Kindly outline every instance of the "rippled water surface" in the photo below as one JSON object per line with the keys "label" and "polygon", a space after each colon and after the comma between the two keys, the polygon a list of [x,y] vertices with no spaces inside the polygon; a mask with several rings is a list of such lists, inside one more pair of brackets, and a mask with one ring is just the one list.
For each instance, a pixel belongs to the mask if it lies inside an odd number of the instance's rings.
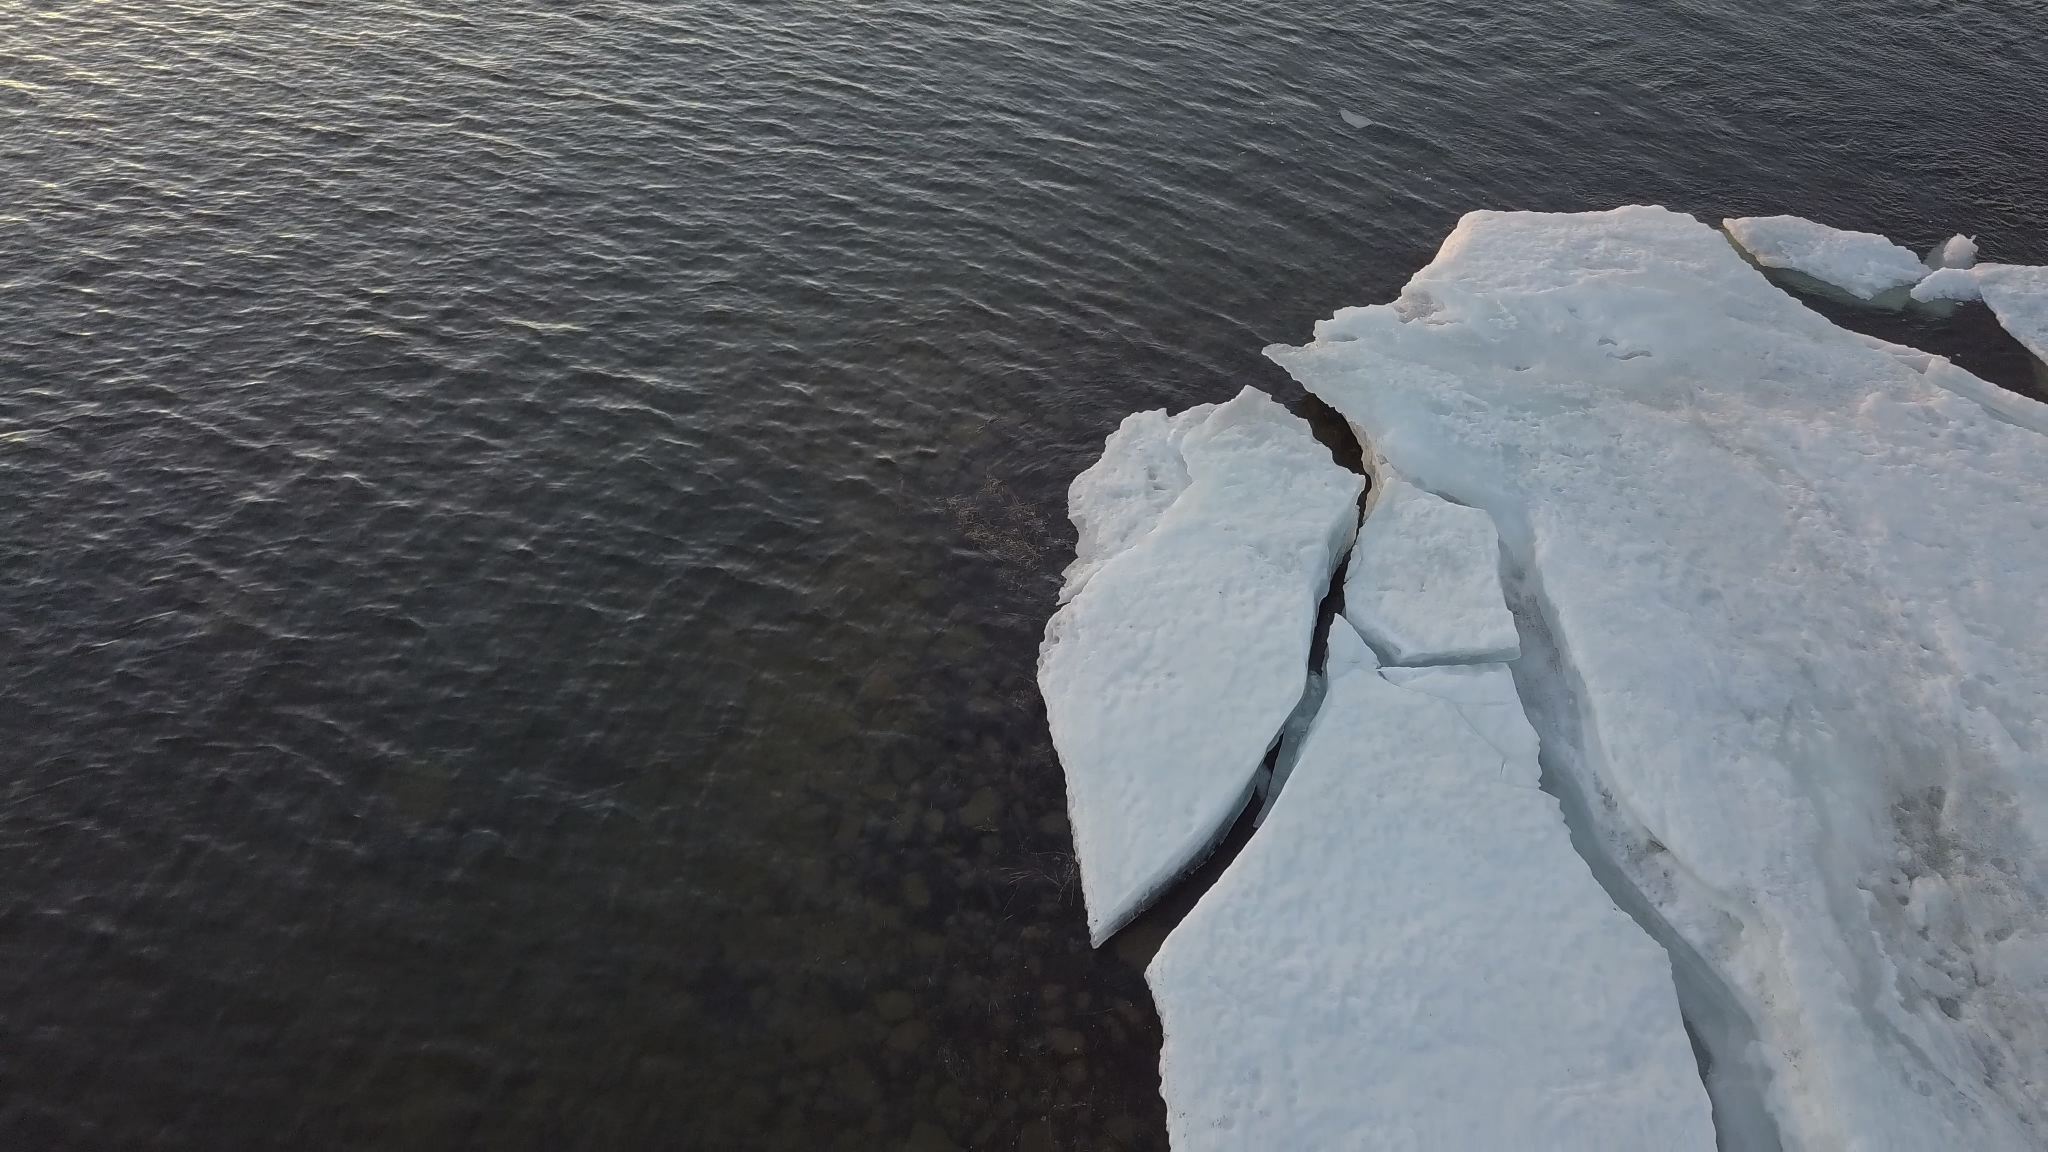
{"label": "rippled water surface", "polygon": [[[1068,547],[1063,486],[1128,410],[1221,399],[1248,382],[1300,399],[1257,352],[1343,304],[1389,298],[1464,209],[1662,202],[1703,214],[1795,210],[1924,245],[1966,228],[1999,260],[2046,261],[2048,5],[1922,2],[1411,4],[861,0],[328,3],[0,0],[0,1144],[10,1148],[1162,1149],[1157,1025],[1130,947],[1088,950],[1032,660]],[[1971,308],[1949,321],[1858,317],[2009,377],[2026,371]]]}

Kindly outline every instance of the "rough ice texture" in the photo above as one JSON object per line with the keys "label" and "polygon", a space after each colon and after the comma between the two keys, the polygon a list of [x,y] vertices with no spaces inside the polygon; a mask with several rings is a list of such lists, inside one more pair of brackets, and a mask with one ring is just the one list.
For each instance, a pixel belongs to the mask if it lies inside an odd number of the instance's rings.
{"label": "rough ice texture", "polygon": [[1926,266],[1932,269],[1969,269],[1975,265],[1978,254],[1978,247],[1974,238],[1958,234],[1950,238],[1930,251],[1925,260]]}
{"label": "rough ice texture", "polygon": [[1976,301],[1980,295],[1975,273],[1967,267],[1944,267],[1929,273],[1912,289],[1910,295],[1913,300],[1925,303],[1937,301]]}
{"label": "rough ice texture", "polygon": [[1989,306],[2003,327],[2038,359],[2048,363],[2048,267],[1986,264],[1973,269],[1983,300]]}
{"label": "rough ice texture", "polygon": [[1257,768],[1302,694],[1316,610],[1354,532],[1363,477],[1338,466],[1301,420],[1249,387],[1233,400],[1168,418],[1158,411],[1131,416],[1106,442],[1104,458],[1073,481],[1069,506],[1081,538],[1064,605],[1048,623],[1037,669],[1054,744],[1066,772],[1070,814],[1091,936],[1099,944],[1205,854],[1247,801]]}
{"label": "rough ice texture", "polygon": [[1400,664],[1513,659],[1520,643],[1500,587],[1498,538],[1491,520],[1484,510],[1457,505],[1413,486],[1385,467],[1377,468],[1371,504],[1350,559],[1344,586],[1344,614],[1367,641],[1392,662]]}
{"label": "rough ice texture", "polygon": [[1132,414],[1107,438],[1102,456],[1070,484],[1069,514],[1078,531],[1075,560],[1066,568],[1059,603],[1068,603],[1102,564],[1151,531],[1189,484],[1188,470],[1180,449],[1187,430],[1205,420],[1216,406],[1204,404],[1170,416],[1161,409]]}
{"label": "rough ice texture", "polygon": [[1349,624],[1332,621],[1328,689],[1291,781],[1248,846],[1165,943],[1146,973],[1165,1029],[1160,1076],[1175,1150],[1390,1149],[1710,1152],[1715,1142],[1706,1096],[1678,1013],[1666,954],[1610,901],[1571,847],[1555,799],[1533,787],[1536,742],[1519,712],[1488,714],[1515,693],[1504,666],[1380,672]]}
{"label": "rough ice texture", "polygon": [[[1493,514],[1509,565],[1562,658],[1523,674],[1559,681],[1560,712],[1539,718],[1545,752],[1592,802],[1596,831],[1624,875],[1723,978],[1757,1025],[1768,1100],[1790,1149],[2040,1149],[2048,1140],[2048,603],[2048,441],[2040,405],[2010,397],[1946,361],[1845,333],[1774,287],[1707,225],[1658,208],[1580,215],[1472,213],[1392,305],[1340,311],[1306,348],[1271,347],[1267,354],[1351,421],[1372,450],[1417,484]],[[1979,271],[1989,301],[2000,283],[2009,326],[2025,311],[2022,275]],[[1263,837],[1312,777],[1307,753]],[[1406,739],[1375,731],[1375,749]]]}
{"label": "rough ice texture", "polygon": [[1913,285],[1927,273],[1927,266],[1913,252],[1878,234],[1836,229],[1796,216],[1730,218],[1722,223],[1728,234],[1762,266],[1799,272],[1867,300],[1887,291]]}

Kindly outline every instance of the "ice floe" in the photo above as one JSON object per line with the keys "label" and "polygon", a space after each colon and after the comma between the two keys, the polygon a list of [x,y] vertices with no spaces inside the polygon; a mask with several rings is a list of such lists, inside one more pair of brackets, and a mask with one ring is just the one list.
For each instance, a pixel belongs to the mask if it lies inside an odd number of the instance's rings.
{"label": "ice floe", "polygon": [[[1840,329],[1771,285],[1706,224],[1656,208],[1602,214],[1471,213],[1393,304],[1339,311],[1308,346],[1267,353],[1352,423],[1373,453],[1419,486],[1492,515],[1517,586],[1556,647],[1556,666],[1530,670],[1569,706],[1534,719],[1547,758],[1590,802],[1594,836],[1614,868],[1722,981],[1756,1026],[1755,1051],[1709,1053],[1720,1064],[1753,1059],[1788,1149],[2039,1149],[2048,1135],[2048,603],[2048,439],[2028,402],[2001,406],[1992,387],[1937,356],[1907,355]],[[1515,1095],[1561,1056],[1519,1058],[1493,1078],[1436,1061],[1465,1042],[1518,1045],[1530,1026],[1608,1056],[1580,1017],[1534,1023],[1552,997],[1578,1010],[1613,1006],[1560,970],[1525,1003],[1499,1002],[1453,941],[1483,956],[1492,924],[1527,945],[1483,973],[1511,988],[1543,947],[1584,928],[1585,899],[1533,921],[1468,884],[1475,858],[1528,850],[1533,873],[1560,884],[1565,865],[1503,797],[1550,809],[1543,793],[1479,785],[1473,765],[1500,759],[1412,684],[1397,706],[1381,673],[1334,674],[1292,779],[1248,848],[1168,942],[1152,969],[1168,1037],[1165,1076],[1178,1146],[1338,1146],[1425,1107],[1388,1091],[1462,1100],[1479,1147],[1531,1147],[1521,1133],[1482,1130],[1493,1115],[1590,1125],[1572,1147],[1668,1147],[1674,1139],[1596,1125],[1652,1114],[1610,1099],[1574,1112],[1579,1095]],[[1759,256],[1868,294],[1919,280],[1881,238],[1731,221],[1729,231]],[[1640,978],[1640,956],[1614,973],[1644,1028],[1624,1079],[1569,1078],[1581,1092],[1638,1087],[1668,1101],[1668,1008]],[[1978,266],[1986,303],[2038,354],[2048,345],[2041,273]],[[1631,954],[1620,933],[1585,951],[1599,963]],[[1372,855],[1369,877],[1330,879],[1351,853]],[[1385,1045],[1351,1046],[1352,1024],[1369,1017]],[[1456,1148],[1454,1132],[1383,1143]]]}
{"label": "ice floe", "polygon": [[1941,301],[1963,302],[1978,300],[1980,295],[1975,273],[1967,267],[1947,267],[1932,271],[1914,286],[1910,294],[1913,300],[1925,303]]}
{"label": "ice floe", "polygon": [[1984,264],[1973,269],[1983,299],[2005,329],[2039,360],[2048,363],[2048,267]]}
{"label": "ice floe", "polygon": [[1484,510],[1457,505],[1420,490],[1382,467],[1373,489],[1372,506],[1351,556],[1344,583],[1344,613],[1362,636],[1393,664],[1512,660],[1519,648],[1515,626],[1503,600],[1498,574],[1499,544],[1493,524]]}
{"label": "ice floe", "polygon": [[1932,269],[1969,269],[1975,265],[1978,254],[1978,247],[1974,238],[1958,234],[1950,238],[1930,251],[1925,258],[1925,265]]}
{"label": "ice floe", "polygon": [[1728,235],[1763,267],[1793,270],[1867,300],[1891,290],[1911,286],[1925,276],[1929,268],[1913,252],[1878,234],[1837,229],[1798,216],[1781,216],[1730,218],[1722,223]]}
{"label": "ice floe", "polygon": [[1070,601],[1102,564],[1150,532],[1189,484],[1189,474],[1179,447],[1187,429],[1204,421],[1216,406],[1204,404],[1170,416],[1161,409],[1131,414],[1107,439],[1100,459],[1077,476],[1069,488],[1069,514],[1078,531],[1075,560],[1066,568],[1059,603]]}
{"label": "ice floe", "polygon": [[1099,944],[1204,855],[1244,806],[1262,760],[1303,693],[1316,611],[1353,536],[1364,478],[1337,465],[1302,420],[1250,387],[1231,401],[1170,417],[1156,411],[1131,417],[1106,441],[1104,458],[1074,481],[1069,506],[1082,538],[1062,606],[1047,626],[1037,669],[1054,743],[1065,771],[1071,819],[1091,937]]}
{"label": "ice floe", "polygon": [[1161,1071],[1171,1145],[1178,1150],[1356,1149],[1711,1150],[1715,1144],[1707,1101],[1678,1011],[1666,954],[1609,900],[1570,845],[1555,799],[1534,788],[1536,747],[1520,717],[1504,667],[1382,671],[1346,620],[1332,622],[1327,691],[1291,780],[1249,845],[1165,942],[1146,972],[1165,1029]]}

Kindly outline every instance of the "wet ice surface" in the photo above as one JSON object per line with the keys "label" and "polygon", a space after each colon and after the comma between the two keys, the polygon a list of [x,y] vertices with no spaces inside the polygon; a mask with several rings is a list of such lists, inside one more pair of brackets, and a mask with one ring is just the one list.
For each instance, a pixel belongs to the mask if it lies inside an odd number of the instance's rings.
{"label": "wet ice surface", "polygon": [[1799,272],[1864,299],[1916,284],[1929,269],[1912,251],[1879,234],[1832,228],[1800,216],[1733,217],[1722,223],[1729,235],[1762,266]]}
{"label": "wet ice surface", "polygon": [[1984,264],[1974,269],[1973,273],[1981,296],[2006,329],[2040,361],[2048,362],[2048,267],[2026,267],[1998,264]]}
{"label": "wet ice surface", "polygon": [[[1996,391],[1950,363],[1839,329],[1762,279],[1708,226],[1658,209],[1584,215],[1472,214],[1393,305],[1345,310],[1318,325],[1315,343],[1269,354],[1356,425],[1372,450],[1417,483],[1494,514],[1510,557],[1534,589],[1581,732],[1559,755],[1626,879],[1728,984],[1760,1033],[1766,1100],[1790,1147],[1842,1139],[1878,1147],[2030,1148],[2040,1127],[2048,1033],[2048,779],[2038,770],[2048,663],[2031,639],[2046,624],[2036,576],[2048,567],[2048,464],[2040,405]],[[1618,361],[1611,345],[1645,353]]]}

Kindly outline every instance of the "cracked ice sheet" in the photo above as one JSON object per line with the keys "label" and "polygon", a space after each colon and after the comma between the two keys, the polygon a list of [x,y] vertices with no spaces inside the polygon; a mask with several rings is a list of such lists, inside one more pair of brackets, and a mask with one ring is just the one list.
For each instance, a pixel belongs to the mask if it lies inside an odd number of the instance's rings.
{"label": "cracked ice sheet", "polygon": [[[1788,1147],[2035,1149],[2048,1125],[2048,721],[2048,596],[2048,438],[2026,426],[2038,405],[1989,406],[1958,393],[1997,391],[1938,357],[1916,365],[1833,325],[1773,286],[1709,227],[1659,208],[1576,215],[1472,213],[1393,305],[1340,311],[1306,348],[1271,347],[1267,354],[1350,421],[1373,451],[1420,485],[1492,513],[1512,563],[1526,572],[1563,655],[1581,737],[1559,751],[1626,876],[1725,978],[1757,1022],[1771,1099]],[[1649,353],[1618,361],[1613,345]]]}
{"label": "cracked ice sheet", "polygon": [[2004,328],[2039,360],[2048,363],[2048,267],[1984,264],[1973,269],[1980,295]]}
{"label": "cracked ice sheet", "polygon": [[1929,273],[1928,266],[1910,250],[1878,234],[1836,229],[1798,216],[1729,218],[1722,223],[1728,234],[1762,266],[1796,271],[1867,300],[1890,290],[1914,285]]}
{"label": "cracked ice sheet", "polygon": [[1303,692],[1316,611],[1353,536],[1364,478],[1337,465],[1302,420],[1253,388],[1232,400],[1169,419],[1156,412],[1131,416],[1106,443],[1104,457],[1071,485],[1070,507],[1082,540],[1066,602],[1048,623],[1037,670],[1052,735],[1063,769],[1091,939],[1099,945],[1205,854],[1246,804],[1256,771]]}
{"label": "cracked ice sheet", "polygon": [[1367,517],[1358,534],[1345,579],[1344,615],[1374,648],[1396,664],[1511,660],[1519,653],[1519,639],[1500,586],[1498,541],[1492,521],[1483,510],[1456,505],[1405,482],[1389,468],[1379,467]]}
{"label": "cracked ice sheet", "polygon": [[1708,1102],[1680,1019],[1666,953],[1612,903],[1574,850],[1553,797],[1502,778],[1503,743],[1514,750],[1514,776],[1534,783],[1535,736],[1502,723],[1488,736],[1461,717],[1461,700],[1489,707],[1514,698],[1505,667],[1389,671],[1408,686],[1385,679],[1358,635],[1341,617],[1331,623],[1328,691],[1287,788],[1244,851],[1167,940],[1147,972],[1164,1028],[1161,1074],[1172,1147],[1185,1150],[1357,1149],[1707,1152],[1715,1146]]}

